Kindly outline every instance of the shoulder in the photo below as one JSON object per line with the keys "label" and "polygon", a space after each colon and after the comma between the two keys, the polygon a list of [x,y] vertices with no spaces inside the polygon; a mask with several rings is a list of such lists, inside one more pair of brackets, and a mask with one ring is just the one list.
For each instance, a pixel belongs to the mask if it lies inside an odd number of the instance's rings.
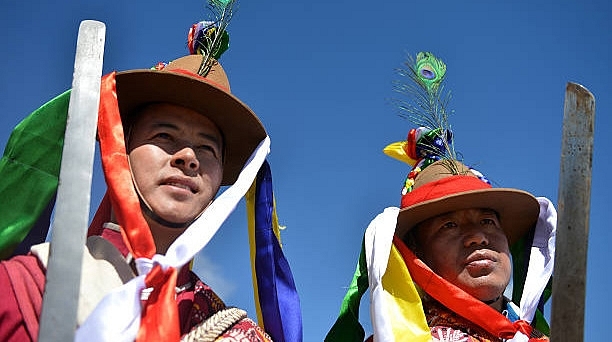
{"label": "shoulder", "polygon": [[[92,236],[87,239],[83,254],[77,318],[77,323],[81,324],[107,293],[120,286],[134,277],[132,270],[116,247],[111,242],[100,236]],[[49,243],[44,243],[31,247],[31,254],[36,258],[43,269],[46,269],[49,257]]]}
{"label": "shoulder", "polygon": [[13,257],[7,260],[1,261],[0,263],[1,281],[13,281],[26,280],[29,282],[33,281],[36,283],[43,283],[40,285],[44,285],[45,273],[45,268],[44,264],[40,262],[39,258],[35,255],[30,254],[26,255],[21,255]]}
{"label": "shoulder", "polygon": [[0,296],[2,300],[0,306],[0,341],[23,341],[36,340],[38,332],[38,317],[41,311],[45,279],[45,270],[36,256],[32,255],[15,256],[8,260],[0,262]]}
{"label": "shoulder", "polygon": [[[14,257],[8,260],[0,262],[0,290],[3,294],[15,296],[19,300],[30,300],[38,303],[38,297],[42,298],[42,294],[44,290],[45,276],[45,270],[44,266],[36,256],[29,254]],[[0,297],[5,298],[5,296]]]}
{"label": "shoulder", "polygon": [[205,336],[216,341],[228,341],[263,342],[272,341],[271,337],[248,316],[246,311],[235,307],[227,307],[210,286],[206,284],[194,273],[190,271],[189,274],[190,281],[194,284],[193,293],[193,307],[190,318],[198,323],[184,336],[183,340],[187,340],[194,341]]}

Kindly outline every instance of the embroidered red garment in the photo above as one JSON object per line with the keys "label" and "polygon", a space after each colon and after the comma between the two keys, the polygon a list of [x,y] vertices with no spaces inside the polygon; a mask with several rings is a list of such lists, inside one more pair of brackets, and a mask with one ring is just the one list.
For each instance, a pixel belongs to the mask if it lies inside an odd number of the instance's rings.
{"label": "embroidered red garment", "polygon": [[[223,302],[209,286],[204,283],[192,272],[179,272],[178,283],[186,283],[195,284],[190,290],[182,292],[177,295],[177,300],[179,308],[179,316],[181,319],[181,335],[184,335],[213,315],[219,311],[225,309],[226,305]],[[226,330],[218,339],[226,338],[230,341],[261,342],[265,342],[272,341],[269,335],[254,322],[249,317],[241,320]]]}
{"label": "embroidered red garment", "polygon": [[450,342],[459,341],[463,341],[470,342],[475,341],[482,342],[499,341],[499,339],[473,323],[467,319],[457,315],[436,301],[424,295],[423,301],[424,313],[434,341],[446,341]]}

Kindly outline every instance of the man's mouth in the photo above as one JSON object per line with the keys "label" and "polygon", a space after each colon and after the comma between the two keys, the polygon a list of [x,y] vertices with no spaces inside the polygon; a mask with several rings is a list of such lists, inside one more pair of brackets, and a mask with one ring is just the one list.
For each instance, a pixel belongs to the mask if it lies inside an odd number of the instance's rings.
{"label": "man's mouth", "polygon": [[490,251],[486,250],[476,250],[469,255],[466,260],[466,263],[470,263],[472,262],[484,260],[497,261],[497,259],[494,254]]}
{"label": "man's mouth", "polygon": [[164,181],[162,184],[182,189],[189,191],[194,194],[198,192],[198,189],[194,182],[188,179],[185,179],[173,177]]}
{"label": "man's mouth", "polygon": [[474,271],[487,269],[492,268],[497,261],[497,259],[493,253],[489,251],[483,250],[478,250],[473,252],[466,258],[465,263],[465,267],[469,270],[474,270]]}

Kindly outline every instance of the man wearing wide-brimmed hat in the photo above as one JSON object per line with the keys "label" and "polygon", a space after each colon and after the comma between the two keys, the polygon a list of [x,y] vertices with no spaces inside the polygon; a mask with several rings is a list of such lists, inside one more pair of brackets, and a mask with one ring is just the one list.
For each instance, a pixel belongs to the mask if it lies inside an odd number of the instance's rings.
{"label": "man wearing wide-brimmed hat", "polygon": [[[525,191],[507,188],[494,188],[481,173],[456,160],[435,158],[425,158],[417,161],[408,176],[403,190],[400,208],[389,208],[374,219],[366,231],[360,264],[353,283],[355,287],[347,293],[340,317],[328,335],[327,341],[356,341],[364,339],[361,334],[353,332],[354,338],[341,339],[351,330],[360,331],[360,326],[344,307],[359,306],[359,298],[368,287],[371,294],[371,313],[375,339],[379,341],[455,341],[548,340],[536,327],[545,331],[549,328],[537,308],[551,274],[554,254],[554,240],[556,213],[550,201],[544,198],[537,198]],[[514,288],[520,302],[520,308],[504,295],[513,272],[510,245],[515,253]],[[433,130],[421,128],[412,136],[426,140],[423,136],[437,133]],[[410,138],[404,145],[415,145]],[[357,285],[367,281],[365,288]],[[418,146],[427,150],[435,148]]]}
{"label": "man wearing wide-brimmed hat", "polygon": [[[430,53],[419,53],[415,61],[411,59],[405,72],[417,84],[402,85],[400,90],[409,90],[414,103],[401,103],[400,107],[408,112],[407,117],[431,126],[423,126],[410,130],[406,140],[386,146],[385,153],[408,164],[412,167],[403,185],[400,207],[387,208],[372,221],[366,231],[358,264],[352,283],[344,299],[339,317],[327,336],[326,341],[364,341],[365,332],[358,319],[360,299],[366,290],[370,290],[370,310],[374,341],[535,341],[548,339],[539,331],[548,332],[548,326],[542,314],[541,307],[550,295],[549,281],[553,267],[556,218],[556,210],[547,198],[537,198],[525,191],[508,188],[494,188],[481,173],[467,166],[457,158],[445,110],[447,96],[440,93],[447,65]],[[511,299],[503,296],[512,278],[513,286]]]}
{"label": "man wearing wide-brimmed hat", "polygon": [[[412,189],[403,196],[395,234],[414,254],[405,249],[398,240],[397,245],[408,262],[421,267],[412,271],[414,280],[422,291],[421,296],[426,319],[434,339],[443,340],[449,336],[454,336],[456,341],[468,337],[475,340],[495,340],[513,337],[512,330],[502,316],[513,322],[519,321],[520,310],[504,294],[512,276],[512,264],[510,246],[524,238],[538,224],[538,216],[542,215],[541,229],[549,238],[552,228],[549,220],[554,209],[547,199],[538,199],[523,190],[504,188],[494,188],[476,171],[457,161],[441,160],[428,166],[415,175]],[[523,320],[520,326],[524,334],[536,339],[545,337]],[[540,279],[544,286],[548,278]]]}
{"label": "man wearing wide-brimmed hat", "polygon": [[[190,49],[194,54],[148,69],[112,73],[103,77],[98,132],[103,167],[108,190],[90,226],[79,301],[77,341],[114,341],[118,340],[165,341],[211,341],[220,338],[245,341],[271,341],[279,330],[264,331],[267,327],[281,324],[268,319],[263,328],[254,323],[243,310],[226,306],[217,295],[190,270],[190,260],[203,248],[251,186],[259,192],[271,191],[269,168],[265,160],[269,150],[269,139],[263,125],[251,109],[231,93],[227,76],[218,61],[219,50],[207,47],[215,33],[227,44],[224,30],[208,21],[193,25],[189,35]],[[31,253],[2,262],[0,269],[0,290],[3,301],[0,305],[0,340],[36,340],[49,244],[32,246]],[[289,268],[280,251],[275,253],[273,263],[280,262],[288,295],[293,300],[292,313],[297,325],[288,322],[284,329],[293,333],[296,341],[302,338],[298,302]],[[267,193],[268,201],[258,201],[254,211],[273,212],[273,198]],[[273,307],[286,299],[265,297]],[[215,199],[221,185],[231,186]]]}

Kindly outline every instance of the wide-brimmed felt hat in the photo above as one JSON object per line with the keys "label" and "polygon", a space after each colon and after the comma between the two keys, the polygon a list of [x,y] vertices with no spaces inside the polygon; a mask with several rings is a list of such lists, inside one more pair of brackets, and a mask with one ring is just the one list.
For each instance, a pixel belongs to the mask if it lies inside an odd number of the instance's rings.
{"label": "wide-brimmed felt hat", "polygon": [[418,224],[430,218],[453,211],[474,208],[492,209],[498,213],[501,225],[511,245],[525,235],[536,223],[539,213],[539,205],[537,199],[528,192],[510,188],[494,188],[478,176],[476,172],[456,160],[440,160],[428,166],[416,174],[411,191],[402,196],[401,208],[396,229],[396,233],[400,238],[404,238],[406,234]]}
{"label": "wide-brimmed felt hat", "polygon": [[198,70],[202,61],[202,55],[188,55],[168,63],[162,70],[147,69],[131,70],[117,73],[116,77],[118,102],[120,111],[124,124],[130,121],[130,116],[147,104],[164,102],[182,106],[196,111],[204,115],[214,123],[223,135],[224,145],[224,168],[222,185],[228,185],[233,184],[248,158],[258,145],[267,135],[264,127],[253,111],[245,104],[231,93],[228,79],[221,65],[216,60],[205,78],[199,75]]}

